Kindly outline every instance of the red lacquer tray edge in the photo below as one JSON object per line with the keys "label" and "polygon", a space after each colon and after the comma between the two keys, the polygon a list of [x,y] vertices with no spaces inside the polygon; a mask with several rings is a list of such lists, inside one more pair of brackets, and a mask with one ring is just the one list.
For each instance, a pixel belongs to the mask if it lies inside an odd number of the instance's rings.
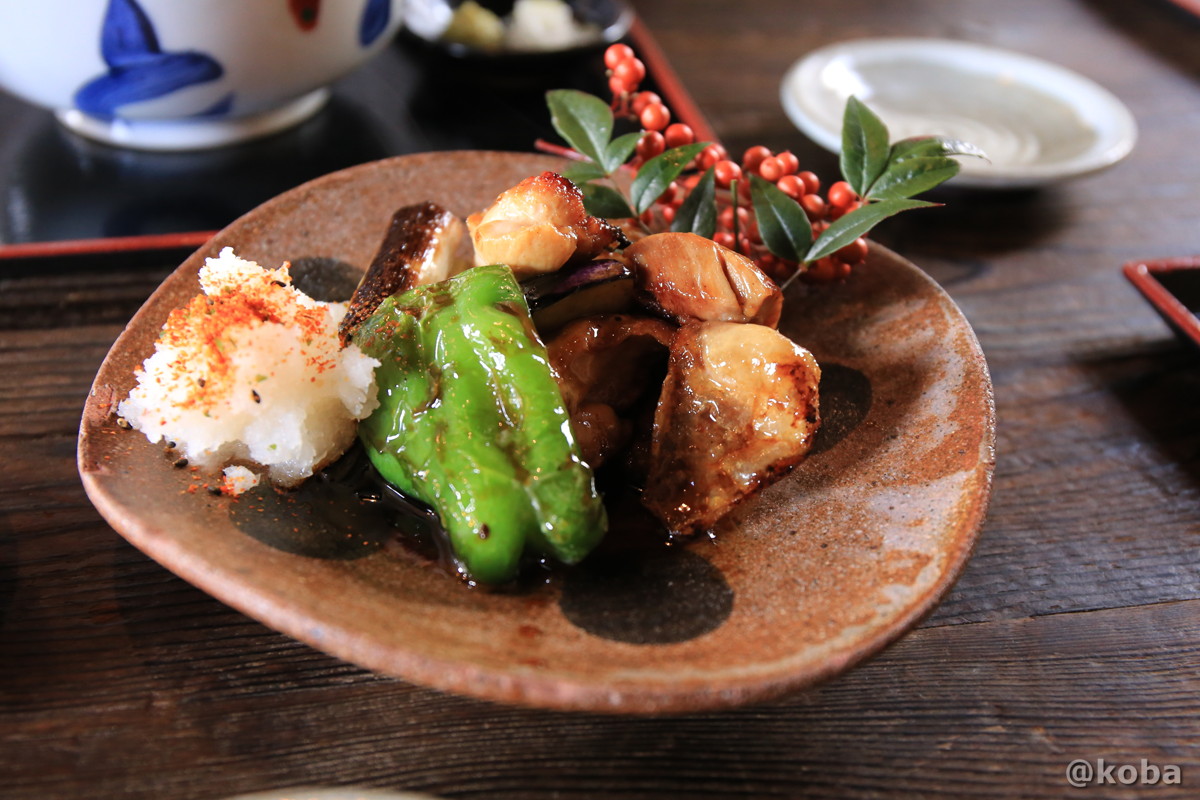
{"label": "red lacquer tray edge", "polygon": [[1149,260],[1138,260],[1127,262],[1123,267],[1124,275],[1151,304],[1171,327],[1200,347],[1200,319],[1157,279],[1159,274],[1181,270],[1200,269],[1200,256]]}

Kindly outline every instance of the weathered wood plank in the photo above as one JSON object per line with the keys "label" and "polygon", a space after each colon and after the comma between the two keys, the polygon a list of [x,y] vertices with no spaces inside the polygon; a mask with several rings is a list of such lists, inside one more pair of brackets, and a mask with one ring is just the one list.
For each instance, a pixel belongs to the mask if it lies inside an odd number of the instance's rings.
{"label": "weathered wood plank", "polygon": [[[0,795],[14,798],[35,787],[54,797],[209,797],[269,786],[319,781],[399,786],[453,796],[512,798],[563,796],[829,797],[993,797],[997,783],[1021,798],[1066,797],[1065,769],[1073,759],[1182,767],[1184,785],[1155,785],[1154,797],[1191,797],[1200,767],[1200,673],[1195,669],[1200,641],[1200,602],[1191,602],[920,630],[873,662],[819,689],[779,703],[717,714],[661,718],[623,718],[551,713],[487,705],[374,677],[269,633],[179,586],[154,597],[146,584],[122,599],[140,610],[122,623],[111,619],[102,643],[81,649],[67,673],[5,679],[0,769],[8,777]],[[1147,787],[1095,786],[1103,797],[1143,797]],[[61,701],[46,705],[20,689],[46,684],[36,694]]]}
{"label": "weathered wood plank", "polygon": [[[994,502],[974,557],[955,590],[925,624],[880,657],[825,686],[779,703],[718,714],[642,719],[544,713],[450,697],[369,674],[266,629],[166,572],[119,539],[87,502],[75,472],[74,450],[80,410],[94,372],[120,328],[174,263],[0,271],[0,716],[0,797],[213,798],[268,786],[343,782],[401,787],[456,797],[818,797],[1192,797],[1200,780],[1200,548],[1200,370],[1196,353],[1179,344],[1118,273],[1125,259],[1200,253],[1200,160],[1188,157],[1200,133],[1196,22],[1166,2],[1140,4],[1135,15],[1122,0],[874,3],[863,0],[759,0],[738,4],[662,0],[637,7],[719,135],[735,154],[756,143],[793,151],[828,181],[837,161],[799,134],[778,105],[779,79],[792,61],[817,46],[859,35],[939,35],[993,43],[1053,60],[1099,80],[1131,106],[1142,128],[1142,142],[1127,161],[1109,172],[1038,191],[991,193],[944,189],[942,207],[885,222],[875,237],[917,262],[948,289],[976,328],[992,369],[1000,421]],[[1183,785],[1068,787],[1065,772],[1072,759],[1183,767]]]}

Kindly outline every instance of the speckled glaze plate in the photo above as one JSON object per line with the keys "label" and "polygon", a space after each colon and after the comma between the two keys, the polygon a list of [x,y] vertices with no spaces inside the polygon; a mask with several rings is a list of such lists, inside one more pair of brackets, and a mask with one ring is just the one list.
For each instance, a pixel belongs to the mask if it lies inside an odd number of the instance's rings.
{"label": "speckled glaze plate", "polygon": [[633,548],[503,593],[471,589],[383,537],[364,535],[351,520],[337,523],[305,494],[282,495],[263,487],[236,500],[194,490],[199,478],[142,437],[117,426],[115,404],[126,395],[167,314],[199,291],[195,276],[205,257],[229,244],[242,256],[270,266],[286,261],[366,268],[395,208],[429,198],[464,216],[528,175],[563,163],[543,156],[471,152],[408,156],[352,168],[303,185],[265,204],[221,231],[165,281],[118,338],[96,378],[83,415],[78,452],[81,478],[93,503],[119,533],[167,568],[253,618],[337,657],[405,680],[475,697],[544,707],[630,713],[673,712],[727,707],[773,698],[833,676],[878,651],[918,622],[947,591],[967,560],[988,504],[993,463],[994,414],[988,370],[971,328],[949,297],[918,268],[878,245],[846,284],[811,290],[796,285],[788,294],[781,330],[811,350],[822,364],[822,433],[812,454],[796,471],[742,506],[710,537],[672,548]]}

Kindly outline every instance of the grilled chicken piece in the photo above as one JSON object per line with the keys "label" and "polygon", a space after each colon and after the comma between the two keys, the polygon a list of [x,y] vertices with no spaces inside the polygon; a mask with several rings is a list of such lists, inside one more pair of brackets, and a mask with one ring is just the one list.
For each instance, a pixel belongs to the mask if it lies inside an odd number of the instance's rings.
{"label": "grilled chicken piece", "polygon": [[776,327],[782,310],[782,292],[750,259],[697,234],[668,232],[650,235],[630,245],[624,252],[634,269],[639,299],[649,308],[681,323],[691,320],[747,322]]}
{"label": "grilled chicken piece", "polygon": [[605,220],[588,215],[584,208],[582,194],[575,184],[558,174],[548,171],[527,179],[502,193],[490,207],[466,218],[475,249],[475,265],[507,264],[519,279],[556,270],[570,261],[588,260],[605,251],[627,243],[620,230]]}
{"label": "grilled chicken piece", "polygon": [[649,469],[642,501],[675,534],[690,534],[709,529],[740,500],[782,477],[809,453],[819,421],[818,392],[820,369],[811,354],[774,330],[763,325],[721,322],[693,322],[681,327],[672,344],[668,372],[655,416]]}
{"label": "grilled chicken piece", "polygon": [[658,397],[669,346],[676,332],[675,327],[659,319],[621,314],[612,314],[579,319],[565,326],[547,342],[548,356],[562,392],[583,459],[590,467],[597,468],[613,455],[626,449],[635,429],[627,413],[643,396]]}
{"label": "grilled chicken piece", "polygon": [[400,208],[393,216],[383,242],[352,296],[349,309],[339,328],[339,334],[343,343],[347,342],[361,325],[387,297],[415,286],[439,282],[470,266],[466,227],[462,220],[447,210],[430,201]]}

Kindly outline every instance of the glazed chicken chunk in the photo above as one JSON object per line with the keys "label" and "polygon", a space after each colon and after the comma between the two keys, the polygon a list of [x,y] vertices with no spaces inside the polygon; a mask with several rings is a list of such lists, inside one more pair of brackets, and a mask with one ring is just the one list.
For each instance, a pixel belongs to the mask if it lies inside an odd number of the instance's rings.
{"label": "glazed chicken chunk", "polygon": [[502,193],[490,207],[466,218],[475,250],[476,266],[500,263],[508,265],[519,279],[557,270],[568,262],[588,260],[605,251],[626,243],[623,234],[607,220],[591,216],[585,211],[581,192],[571,181],[553,172],[545,172],[527,179]]}
{"label": "glazed chicken chunk", "polygon": [[819,423],[818,392],[820,370],[812,354],[776,331],[763,325],[722,322],[694,322],[683,325],[672,342],[668,370],[656,412],[643,503],[675,534],[693,534],[710,528],[739,501],[783,476],[809,453]]}
{"label": "glazed chicken chunk", "polygon": [[654,234],[641,239],[626,248],[625,255],[633,267],[640,300],[649,307],[680,323],[690,320],[747,322],[776,327],[782,310],[782,291],[748,258],[697,234],[669,232]]}

